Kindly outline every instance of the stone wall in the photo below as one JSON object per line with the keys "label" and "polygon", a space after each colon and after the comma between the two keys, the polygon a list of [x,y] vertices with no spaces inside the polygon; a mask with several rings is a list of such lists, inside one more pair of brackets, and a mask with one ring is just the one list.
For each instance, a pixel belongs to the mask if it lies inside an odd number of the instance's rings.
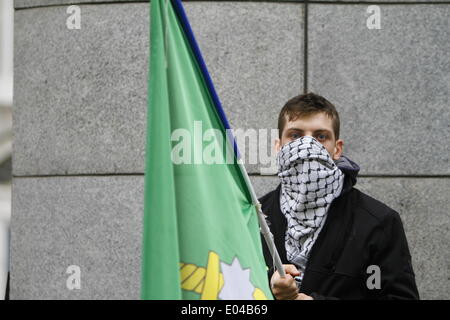
{"label": "stone wall", "polygon": [[[147,2],[103,0],[15,0],[15,24],[13,194],[11,245],[11,298],[17,299],[139,299],[147,88],[149,43],[149,7]],[[361,165],[360,189],[384,202],[399,212],[404,223],[420,293],[423,299],[450,299],[449,211],[450,173],[448,144],[450,140],[449,117],[450,50],[450,3],[405,1],[398,0],[388,4],[378,1],[381,14],[381,29],[368,29],[366,22],[370,15],[367,11],[369,4],[358,1],[323,1],[319,3],[296,1],[186,1],[185,8],[232,127],[246,129],[275,128],[278,112],[287,99],[306,90],[321,94],[334,103],[340,112],[346,154]],[[261,164],[246,165],[259,196],[277,186],[277,177],[261,175]],[[81,30],[69,30],[66,26],[67,6],[77,3],[81,10]],[[81,290],[68,290],[66,268],[71,265],[81,266]]]}

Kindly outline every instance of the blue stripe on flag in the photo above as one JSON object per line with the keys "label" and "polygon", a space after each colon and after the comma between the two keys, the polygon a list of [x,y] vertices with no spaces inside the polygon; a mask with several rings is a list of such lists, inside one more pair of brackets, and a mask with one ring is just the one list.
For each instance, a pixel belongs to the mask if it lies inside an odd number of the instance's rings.
{"label": "blue stripe on flag", "polygon": [[[196,41],[192,30],[186,14],[182,4],[181,0],[171,0],[175,11],[178,16],[193,52],[202,73],[208,89],[211,95],[214,104],[225,129],[231,129],[213,84],[212,80],[210,76],[198,45]],[[236,142],[230,131],[229,137],[230,141],[233,141],[233,145],[235,154],[237,159],[240,159],[240,154]]]}

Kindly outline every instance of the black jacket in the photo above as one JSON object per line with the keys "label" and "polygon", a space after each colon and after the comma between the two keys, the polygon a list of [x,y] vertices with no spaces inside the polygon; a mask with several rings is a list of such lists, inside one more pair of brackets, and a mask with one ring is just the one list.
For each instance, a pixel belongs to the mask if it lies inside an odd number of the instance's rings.
{"label": "black jacket", "polygon": [[[334,200],[329,209],[327,219],[311,251],[305,270],[300,292],[310,295],[315,299],[419,299],[407,241],[399,214],[390,208],[353,187],[356,182],[356,176],[359,170],[357,164],[342,156],[337,166],[345,173],[344,187],[340,196]],[[283,264],[290,264],[286,257],[285,242],[285,234],[287,226],[287,222],[280,208],[280,196],[281,185],[260,199],[261,204]],[[368,278],[373,275],[373,271],[368,272],[367,268],[373,264],[379,267],[381,278],[380,289],[369,289],[367,285]],[[263,247],[266,264],[273,270],[272,259],[264,239]]]}

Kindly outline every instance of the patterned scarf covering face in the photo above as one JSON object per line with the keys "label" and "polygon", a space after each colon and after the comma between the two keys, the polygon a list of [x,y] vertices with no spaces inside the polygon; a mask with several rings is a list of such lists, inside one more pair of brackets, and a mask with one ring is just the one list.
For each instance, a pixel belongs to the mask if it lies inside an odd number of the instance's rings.
{"label": "patterned scarf covering face", "polygon": [[281,180],[281,186],[280,207],[288,223],[285,239],[285,245],[289,261],[304,270],[311,249],[325,221],[330,204],[341,193],[344,180],[344,174],[336,165],[323,145],[311,136],[304,136],[283,146],[278,154],[278,175]]}

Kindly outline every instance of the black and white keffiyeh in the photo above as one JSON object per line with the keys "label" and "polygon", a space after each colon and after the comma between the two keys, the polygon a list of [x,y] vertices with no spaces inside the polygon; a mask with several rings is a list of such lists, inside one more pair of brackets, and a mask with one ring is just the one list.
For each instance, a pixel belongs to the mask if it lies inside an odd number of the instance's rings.
{"label": "black and white keffiyeh", "polygon": [[336,165],[323,145],[311,136],[304,136],[283,146],[278,154],[278,175],[281,180],[281,186],[280,207],[287,220],[288,226],[286,233],[285,242],[288,260],[304,270],[309,253],[324,224],[330,204],[342,191],[344,179],[344,174]]}

